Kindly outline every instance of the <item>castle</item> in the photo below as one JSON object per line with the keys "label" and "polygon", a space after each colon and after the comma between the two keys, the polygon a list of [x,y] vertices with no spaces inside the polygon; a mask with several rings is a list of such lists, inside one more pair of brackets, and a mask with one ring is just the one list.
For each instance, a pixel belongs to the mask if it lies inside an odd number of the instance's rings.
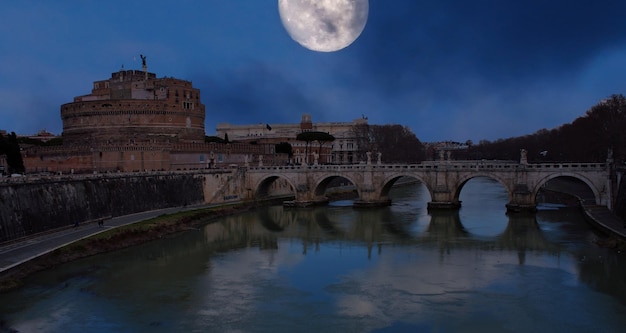
{"label": "castle", "polygon": [[60,112],[63,124],[62,146],[27,146],[22,153],[27,172],[59,172],[63,173],[108,172],[203,169],[263,160],[271,162],[276,158],[284,158],[274,153],[274,145],[253,145],[242,143],[223,144],[215,143],[205,143],[205,107],[201,102],[199,89],[193,87],[192,82],[173,78],[159,78],[147,70],[146,59],[142,54],[142,70],[123,70],[112,73],[110,78],[94,82],[90,94],[75,97],[72,103],[62,104]]}
{"label": "castle", "polygon": [[[242,125],[218,124],[217,134],[220,138],[230,136],[231,143],[206,142],[205,129],[205,106],[200,99],[200,91],[189,81],[168,77],[159,78],[147,70],[146,59],[142,54],[142,70],[122,70],[112,73],[110,78],[93,82],[90,94],[74,97],[72,102],[61,105],[60,112],[63,125],[62,145],[52,146],[24,145],[22,155],[27,173],[49,172],[54,173],[83,173],[188,170],[262,164],[271,165],[293,163],[317,163],[350,164],[363,160],[363,149],[358,141],[356,132],[360,126],[367,126],[367,119],[363,117],[352,122],[313,123],[310,115],[304,114],[299,124],[273,124]],[[304,131],[321,131],[333,135],[336,140],[326,146],[308,150],[305,143],[296,140],[297,134]],[[285,142],[292,145],[294,155],[291,159],[286,153],[276,153],[276,145]]]}
{"label": "castle", "polygon": [[192,143],[203,142],[205,134],[204,124],[205,116],[205,107],[200,100],[200,91],[192,86],[191,82],[173,78],[156,78],[156,74],[145,71],[123,70],[112,74],[110,79],[94,82],[91,94],[75,97],[73,102],[61,105],[61,116],[63,123],[63,143],[71,146],[113,144],[149,144]]}

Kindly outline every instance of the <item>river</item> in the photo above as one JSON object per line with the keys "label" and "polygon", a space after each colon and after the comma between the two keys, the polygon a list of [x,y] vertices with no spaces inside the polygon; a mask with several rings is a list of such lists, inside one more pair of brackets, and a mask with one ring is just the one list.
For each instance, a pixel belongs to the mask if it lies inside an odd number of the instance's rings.
{"label": "river", "polygon": [[431,198],[421,183],[392,190],[393,206],[366,210],[352,209],[349,201],[334,202],[330,206],[311,209],[285,209],[274,206],[219,219],[198,230],[193,230],[135,247],[79,260],[30,276],[22,289],[0,295],[0,331],[37,332],[448,332],[610,332],[623,331],[626,326],[626,260],[624,255],[596,246],[593,241],[598,237],[577,209],[544,204],[536,215],[505,215],[507,195],[501,185],[488,179],[476,178],[467,183],[461,192],[462,208],[457,212],[427,213],[426,204]]}

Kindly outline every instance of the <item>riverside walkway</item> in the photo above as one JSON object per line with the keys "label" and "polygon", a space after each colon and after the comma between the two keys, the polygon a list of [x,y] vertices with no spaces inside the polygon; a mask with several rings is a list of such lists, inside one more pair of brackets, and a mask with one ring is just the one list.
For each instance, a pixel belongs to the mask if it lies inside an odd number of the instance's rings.
{"label": "riverside walkway", "polygon": [[625,240],[626,240],[626,223],[618,217],[605,206],[586,205],[582,204],[581,207],[588,220],[598,229],[611,236],[618,236]]}
{"label": "riverside walkway", "polygon": [[573,182],[566,179],[557,179],[552,180],[549,185],[544,187],[544,190],[552,191],[569,194],[576,197],[583,212],[590,224],[605,234],[612,236],[616,236],[626,240],[626,223],[606,207],[593,204],[594,200],[593,194],[585,185],[578,182]]}
{"label": "riverside walkway", "polygon": [[68,227],[60,230],[40,234],[10,242],[0,244],[0,274],[27,261],[46,254],[69,244],[111,229],[149,219],[160,215],[176,213],[182,211],[210,207],[201,203],[200,205],[192,205],[185,207],[176,207],[150,211],[116,217],[105,220],[103,226],[99,226],[95,221],[90,223],[84,223],[76,227]]}

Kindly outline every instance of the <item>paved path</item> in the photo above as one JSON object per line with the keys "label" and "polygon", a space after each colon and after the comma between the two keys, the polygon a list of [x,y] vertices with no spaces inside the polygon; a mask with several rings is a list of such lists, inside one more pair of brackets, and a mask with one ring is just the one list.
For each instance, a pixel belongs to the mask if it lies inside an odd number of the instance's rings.
{"label": "paved path", "polygon": [[584,205],[582,206],[588,218],[592,220],[592,223],[596,222],[595,223],[598,228],[602,230],[607,234],[621,237],[622,239],[626,239],[626,224],[618,217],[605,206],[594,206]]}
{"label": "paved path", "polygon": [[82,239],[117,227],[134,223],[155,217],[164,214],[170,214],[185,210],[189,210],[208,207],[207,205],[194,205],[196,206],[179,207],[169,208],[144,212],[112,218],[104,221],[104,226],[98,226],[97,222],[83,224],[75,228],[72,227],[27,238],[21,241],[0,245],[0,273],[4,272],[27,261],[53,251],[66,245]]}
{"label": "paved path", "polygon": [[585,184],[578,182],[574,182],[567,179],[561,179],[557,178],[552,180],[546,185],[546,189],[571,194],[577,197],[584,212],[590,222],[605,233],[626,239],[626,224],[605,206],[599,206],[595,205],[595,198],[592,191]]}

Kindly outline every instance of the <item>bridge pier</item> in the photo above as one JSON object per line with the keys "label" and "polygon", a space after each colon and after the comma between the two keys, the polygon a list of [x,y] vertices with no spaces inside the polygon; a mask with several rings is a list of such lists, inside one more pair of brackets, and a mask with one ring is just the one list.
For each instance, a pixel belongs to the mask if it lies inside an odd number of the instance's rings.
{"label": "bridge pier", "polygon": [[515,185],[511,200],[507,205],[506,203],[507,213],[536,212],[536,207],[535,198],[530,190],[526,184],[519,184]]}
{"label": "bridge pier", "polygon": [[391,200],[389,199],[382,199],[380,200],[355,200],[353,204],[354,209],[355,208],[368,208],[381,207],[390,206],[391,204]]}
{"label": "bridge pier", "polygon": [[532,213],[537,211],[536,206],[535,204],[527,205],[522,204],[508,203],[507,205],[506,203],[507,213],[523,213],[525,212]]}
{"label": "bridge pier", "polygon": [[284,207],[297,208],[306,208],[318,206],[323,206],[328,204],[329,200],[327,199],[325,200],[298,200],[284,201],[283,204]]}
{"label": "bridge pier", "polygon": [[427,203],[427,208],[429,211],[432,210],[456,210],[460,209],[461,205],[461,201],[452,202],[450,201],[432,201]]}
{"label": "bridge pier", "polygon": [[447,186],[443,185],[439,185],[433,190],[432,197],[432,201],[427,203],[427,210],[458,210],[461,206],[461,201],[458,200],[448,188]]}
{"label": "bridge pier", "polygon": [[377,191],[373,185],[371,179],[367,179],[367,182],[361,186],[358,199],[353,202],[353,207],[358,208],[369,208],[391,206],[391,200],[385,195],[380,195],[380,191]]}
{"label": "bridge pier", "polygon": [[325,196],[321,195],[317,195],[311,191],[309,185],[305,183],[296,186],[296,195],[294,200],[290,201],[286,201],[282,204],[285,207],[304,208],[327,205],[330,200]]}

